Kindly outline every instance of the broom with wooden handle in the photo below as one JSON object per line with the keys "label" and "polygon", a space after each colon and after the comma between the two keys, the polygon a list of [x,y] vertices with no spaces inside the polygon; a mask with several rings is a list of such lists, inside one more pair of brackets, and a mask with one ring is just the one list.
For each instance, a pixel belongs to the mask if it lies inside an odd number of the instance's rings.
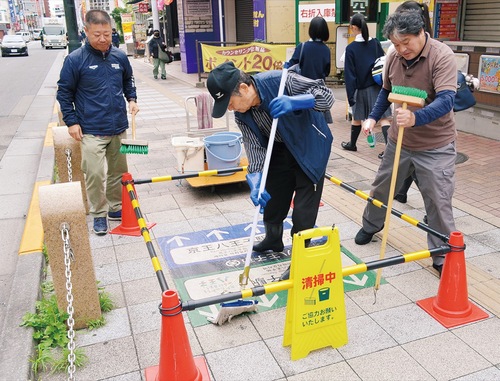
{"label": "broom with wooden handle", "polygon": [[[398,128],[398,135],[395,153],[389,193],[387,202],[387,206],[382,241],[380,251],[380,259],[385,258],[385,253],[389,229],[390,219],[397,175],[404,131],[404,127],[400,126]],[[408,87],[398,86],[392,86],[392,92],[388,95],[388,100],[393,103],[402,104],[403,110],[406,110],[408,105],[419,107],[423,107],[428,94],[422,90]],[[380,267],[377,271],[376,279],[374,288],[375,292],[379,289],[382,269]]]}
{"label": "broom with wooden handle", "polygon": [[135,112],[132,116],[132,139],[122,139],[121,142],[120,153],[125,154],[148,154],[148,142],[141,140],[136,140],[136,129]]}

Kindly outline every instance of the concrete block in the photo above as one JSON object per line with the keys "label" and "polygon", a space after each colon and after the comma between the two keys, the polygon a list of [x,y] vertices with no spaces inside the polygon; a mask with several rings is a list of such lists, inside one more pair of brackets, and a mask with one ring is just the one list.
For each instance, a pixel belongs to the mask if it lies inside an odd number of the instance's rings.
{"label": "concrete block", "polygon": [[69,135],[67,126],[58,126],[56,127],[52,127],[52,131],[54,143],[55,161],[59,176],[60,182],[69,182],[68,165],[68,157],[66,153],[67,148],[71,151],[70,157],[71,161],[72,181],[75,182],[79,181],[81,184],[81,192],[86,214],[89,214],[89,208],[86,191],[84,174],[81,168],[81,163],[82,159],[81,154],[81,144]]}
{"label": "concrete block", "polygon": [[88,235],[85,212],[82,201],[81,186],[78,182],[47,185],[39,188],[40,208],[45,240],[59,308],[65,312],[67,308],[66,293],[66,269],[64,261],[64,242],[62,238],[61,226],[64,222],[69,228],[70,245],[74,255],[74,259],[71,263],[73,300],[75,327],[77,329],[86,327],[88,321],[100,318],[101,314],[96,280]]}

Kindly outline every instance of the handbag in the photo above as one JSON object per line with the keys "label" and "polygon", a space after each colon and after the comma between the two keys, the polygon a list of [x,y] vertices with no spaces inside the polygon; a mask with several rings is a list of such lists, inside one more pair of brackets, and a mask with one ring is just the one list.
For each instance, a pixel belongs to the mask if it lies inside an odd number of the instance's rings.
{"label": "handbag", "polygon": [[466,81],[464,74],[458,70],[457,75],[457,91],[455,97],[454,105],[453,110],[456,112],[465,110],[475,105],[476,101],[472,91]]}
{"label": "handbag", "polygon": [[168,53],[171,53],[167,51],[162,49],[160,45],[158,43],[158,59],[168,64],[172,62],[173,59],[172,58],[171,54]]}
{"label": "handbag", "polygon": [[373,65],[372,68],[372,76],[374,80],[378,85],[382,86],[383,84],[383,72],[385,63],[386,55],[379,57],[375,60]]}

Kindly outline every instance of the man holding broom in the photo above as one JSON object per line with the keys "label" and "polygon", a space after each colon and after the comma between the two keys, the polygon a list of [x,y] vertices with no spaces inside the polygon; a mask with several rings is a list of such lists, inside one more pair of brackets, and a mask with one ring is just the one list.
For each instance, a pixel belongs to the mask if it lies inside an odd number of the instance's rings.
{"label": "man holding broom", "polygon": [[86,44],[66,57],[58,83],[57,99],[70,135],[76,140],[81,142],[82,169],[85,174],[87,195],[90,203],[90,214],[93,218],[93,232],[98,235],[105,235],[108,230],[107,217],[111,220],[121,220],[121,175],[128,171],[126,156],[120,154],[121,140],[125,138],[128,125],[126,99],[129,105],[129,112],[134,115],[139,111],[132,68],[125,53],[112,46],[112,32],[110,15],[100,10],[91,10],[86,15],[85,20]]}
{"label": "man holding broom", "polygon": [[[247,180],[250,187],[250,197],[255,206],[261,204],[266,235],[264,240],[253,246],[253,251],[260,252],[272,251],[280,252],[285,248],[282,240],[283,230],[283,221],[287,216],[292,198],[295,191],[291,234],[307,229],[313,228],[317,217],[327,163],[329,158],[333,138],[322,114],[333,106],[334,96],[330,89],[326,87],[323,80],[311,80],[290,70],[284,80],[282,71],[272,71],[250,75],[236,68],[232,62],[226,62],[216,67],[209,75],[207,82],[208,89],[215,101],[212,117],[221,118],[227,110],[235,111],[235,120],[242,133],[244,145],[249,161]],[[264,192],[258,196],[267,156],[267,149],[272,129],[273,119],[279,118],[272,148]],[[289,279],[289,268],[280,278]],[[284,89],[284,95],[279,95],[280,84]]]}
{"label": "man holding broom", "polygon": [[[373,197],[387,204],[396,149],[399,127],[404,131],[402,142],[395,189],[399,189],[405,179],[414,171],[419,181],[419,188],[423,198],[429,226],[436,231],[447,234],[455,230],[452,206],[452,198],[455,184],[456,130],[452,111],[457,84],[457,69],[453,51],[446,45],[433,39],[424,30],[424,21],[420,12],[407,11],[391,14],[385,24],[383,31],[384,36],[392,41],[395,48],[386,58],[383,87],[378,96],[377,101],[369,117],[363,124],[363,131],[367,133],[372,130],[376,122],[390,105],[388,97],[397,85],[428,93],[423,108],[409,106],[406,110],[396,103],[395,117],[389,130],[389,138],[383,159],[374,181],[372,193]],[[355,244],[362,245],[371,242],[373,235],[383,229],[386,211],[368,203],[363,214],[363,226],[355,238]],[[443,241],[429,233],[427,239],[429,248],[439,247]],[[433,257],[433,267],[441,274],[444,257]]]}

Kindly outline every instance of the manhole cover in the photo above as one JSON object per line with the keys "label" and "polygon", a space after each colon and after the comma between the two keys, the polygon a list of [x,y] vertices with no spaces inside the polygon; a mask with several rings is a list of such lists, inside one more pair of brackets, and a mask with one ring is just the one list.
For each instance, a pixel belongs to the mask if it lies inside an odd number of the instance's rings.
{"label": "manhole cover", "polygon": [[[461,164],[467,161],[470,158],[465,154],[457,151],[456,164]],[[375,134],[376,142],[379,143],[385,144],[385,141],[382,133],[380,132],[376,132]]]}
{"label": "manhole cover", "polygon": [[460,164],[466,162],[469,158],[466,154],[459,152],[457,152],[456,163],[456,164]]}

